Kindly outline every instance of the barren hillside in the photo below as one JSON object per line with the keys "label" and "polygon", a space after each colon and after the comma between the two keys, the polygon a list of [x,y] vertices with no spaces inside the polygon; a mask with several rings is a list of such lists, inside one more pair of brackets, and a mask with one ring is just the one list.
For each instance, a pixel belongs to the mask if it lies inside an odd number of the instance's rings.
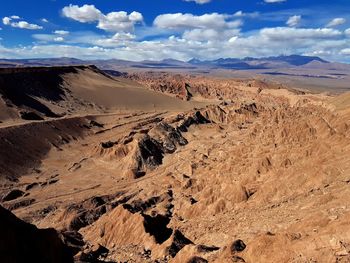
{"label": "barren hillside", "polygon": [[[91,67],[78,68],[59,74],[54,97],[49,97],[41,78],[25,94],[46,106],[54,114],[65,112],[65,117],[51,116],[31,104],[16,101],[1,83],[0,89],[7,104],[0,107],[3,118],[0,141],[1,205],[23,220],[40,228],[55,228],[65,249],[71,253],[77,262],[350,262],[350,207],[348,203],[350,191],[350,100],[347,94],[334,97],[286,88],[278,84],[256,80],[220,79],[164,74],[141,74],[115,79]],[[9,119],[19,110],[30,109],[45,120],[13,124]],[[72,112],[65,111],[62,102],[71,104]],[[14,71],[3,83],[17,76]]]}
{"label": "barren hillside", "polygon": [[4,68],[0,69],[0,121],[12,121],[20,119],[25,120],[42,120],[48,118],[55,118],[72,115],[92,113],[100,113],[118,110],[137,110],[144,109],[148,110],[167,109],[189,109],[190,105],[161,94],[149,91],[138,84],[132,81],[121,78],[115,78],[106,74],[98,69],[94,66],[63,66],[61,67],[40,67],[18,68]]}

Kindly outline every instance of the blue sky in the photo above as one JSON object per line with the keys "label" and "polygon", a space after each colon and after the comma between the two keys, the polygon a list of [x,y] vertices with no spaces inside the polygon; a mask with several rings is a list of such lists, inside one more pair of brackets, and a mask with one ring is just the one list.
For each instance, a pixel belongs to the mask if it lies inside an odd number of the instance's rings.
{"label": "blue sky", "polygon": [[244,57],[249,56],[258,57],[288,54],[316,55],[329,60],[336,61],[350,62],[350,0],[223,0],[81,0],[77,1],[55,0],[12,0],[1,4],[0,15],[0,58],[73,57],[89,59],[97,58],[102,59],[114,58],[132,60],[142,60],[147,59],[158,60],[168,58],[186,60],[194,57],[202,59],[215,59],[221,57]]}

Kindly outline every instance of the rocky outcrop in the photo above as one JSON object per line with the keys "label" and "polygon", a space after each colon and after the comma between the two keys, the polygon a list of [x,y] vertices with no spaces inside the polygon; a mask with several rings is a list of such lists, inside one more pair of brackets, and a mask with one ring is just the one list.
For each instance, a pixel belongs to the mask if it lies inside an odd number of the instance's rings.
{"label": "rocky outcrop", "polygon": [[209,99],[218,99],[222,100],[248,97],[247,96],[247,92],[242,91],[245,89],[253,94],[258,94],[265,89],[280,89],[281,85],[278,83],[269,82],[261,80],[254,80],[225,79],[219,78],[215,79],[207,77],[182,74],[175,74],[163,72],[147,72],[145,73],[133,73],[122,76],[124,77],[138,82],[152,90],[157,91],[162,93],[166,93],[183,100],[188,101],[198,97]]}
{"label": "rocky outcrop", "polygon": [[2,201],[4,202],[13,200],[23,196],[25,193],[22,191],[18,189],[14,189],[10,191],[3,196]]}
{"label": "rocky outcrop", "polygon": [[[118,141],[113,141],[103,142],[96,148],[96,154],[111,161],[123,159],[129,159],[128,164],[128,170],[127,174],[135,178],[143,177],[147,171],[152,170],[161,165],[165,154],[171,154],[175,152],[177,148],[186,145],[188,142],[182,135],[180,131],[164,121],[158,120],[150,130],[142,130],[133,132],[128,136]],[[188,123],[185,125],[190,125],[194,123]]]}

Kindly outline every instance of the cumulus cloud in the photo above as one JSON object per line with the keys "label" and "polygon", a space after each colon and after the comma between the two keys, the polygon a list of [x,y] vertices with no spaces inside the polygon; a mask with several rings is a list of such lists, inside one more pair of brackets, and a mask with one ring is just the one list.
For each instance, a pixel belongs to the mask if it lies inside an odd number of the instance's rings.
{"label": "cumulus cloud", "polygon": [[125,46],[135,39],[137,37],[136,36],[130,33],[117,33],[111,37],[102,38],[93,40],[92,43],[93,44],[97,46],[106,47],[116,47]]}
{"label": "cumulus cloud", "polygon": [[[319,55],[326,58],[344,59],[348,45],[348,41],[346,37],[347,31],[341,31],[331,28],[307,28],[285,27],[265,28],[248,32],[240,32],[240,22],[236,21],[237,16],[213,13],[201,16],[197,16],[190,14],[166,14],[155,19],[152,31],[161,30],[174,32],[173,36],[166,35],[143,42],[140,37],[130,32],[116,32],[110,35],[104,36],[91,32],[82,32],[78,36],[76,31],[65,35],[56,33],[49,35],[33,35],[34,38],[40,41],[36,46],[24,50],[17,50],[23,56],[52,56],[64,54],[80,58],[115,58],[133,60],[153,59],[158,60],[171,57],[176,59],[185,60],[194,57],[202,59],[215,59],[221,57],[269,56],[279,54],[302,54]],[[140,19],[136,15],[135,20]],[[54,48],[56,42],[57,49]]]}
{"label": "cumulus cloud", "polygon": [[[113,58],[132,60],[154,59],[158,60],[171,57],[175,59],[186,60],[193,57],[201,59],[216,59],[220,57],[272,56],[278,54],[301,54],[320,55],[327,59],[342,60],[346,57],[350,58],[347,54],[349,53],[350,29],[342,31],[332,28],[306,28],[296,27],[299,23],[301,18],[294,18],[294,23],[288,23],[289,26],[274,27],[242,32],[242,19],[253,16],[240,10],[234,14],[225,14],[213,13],[201,15],[187,14],[180,13],[160,15],[154,19],[153,26],[144,26],[134,30],[135,24],[143,22],[142,14],[135,12],[130,13],[122,12],[113,12],[104,14],[92,5],[88,7],[69,5],[70,9],[66,9],[64,16],[83,23],[95,23],[92,25],[107,31],[103,33],[89,32],[71,32],[63,30],[57,30],[49,34],[34,34],[33,38],[37,41],[31,46],[7,48],[0,46],[0,57],[46,57],[65,56],[81,58],[100,58],[104,59]],[[19,22],[8,17],[3,23]],[[283,19],[287,17],[293,18],[289,12]]]}
{"label": "cumulus cloud", "polygon": [[327,27],[334,27],[344,24],[346,21],[346,19],[344,18],[335,18],[329,22],[326,26]]}
{"label": "cumulus cloud", "polygon": [[43,27],[36,24],[32,24],[25,21],[12,22],[14,21],[12,20],[17,20],[21,18],[17,16],[12,16],[10,17],[3,17],[2,21],[4,25],[11,26],[11,27],[24,29],[33,30],[43,29]]}
{"label": "cumulus cloud", "polygon": [[106,31],[115,32],[129,32],[133,30],[134,29],[134,25],[138,23],[143,21],[143,18],[141,14],[137,12],[133,12],[128,15],[126,12],[122,11],[118,12],[113,12],[109,13],[101,18],[98,23],[97,27]]}
{"label": "cumulus cloud", "polygon": [[7,17],[4,17],[2,20],[4,25],[10,25],[11,21],[11,18]]}
{"label": "cumulus cloud", "polygon": [[[153,59],[158,60],[171,57],[176,59],[185,60],[194,57],[202,59],[215,59],[221,57],[270,56],[278,54],[318,54],[328,58],[338,58],[342,52],[344,56],[347,51],[340,51],[348,48],[348,43],[344,38],[344,33],[334,29],[324,28],[299,28],[282,27],[278,28],[265,28],[258,31],[254,31],[240,34],[239,29],[224,36],[214,29],[209,29],[195,28],[190,30],[186,30],[181,36],[172,36],[167,38],[144,41],[138,41],[135,35],[128,33],[117,33],[109,37],[93,36],[75,37],[64,43],[71,43],[72,51],[77,52],[75,57],[80,55],[84,58],[83,54],[97,58],[117,58],[131,60]],[[45,56],[48,49],[47,45],[41,45],[34,50],[37,52],[42,52]],[[59,50],[68,52],[66,46],[56,50],[52,50],[53,54],[58,54]],[[84,47],[78,48],[75,44],[80,42]],[[87,45],[94,48],[86,48]],[[94,55],[92,49],[96,52]]]}
{"label": "cumulus cloud", "polygon": [[[305,33],[306,29],[298,28],[285,28],[286,32],[271,28],[238,35],[226,41],[210,41],[204,42],[173,36],[168,38],[145,41],[136,41],[134,34],[121,33],[117,33],[111,37],[91,36],[84,36],[74,39],[74,43],[80,42],[85,45],[77,45],[72,43],[63,45],[58,42],[55,44],[38,44],[34,46],[6,49],[7,48],[0,49],[0,57],[46,57],[65,56],[81,58],[106,58],[115,58],[131,60],[138,60],[151,59],[158,60],[171,57],[175,59],[186,60],[195,57],[202,59],[216,59],[220,57],[241,57],[252,56],[256,57],[276,55],[277,54],[320,54],[325,58],[342,60],[347,53],[348,42],[343,39],[338,37],[338,33],[334,34],[328,32],[327,37],[323,34],[321,42],[318,33],[311,31]],[[288,30],[293,30],[294,38],[286,37]],[[277,37],[276,33],[271,37],[271,32],[278,31],[280,35]],[[317,32],[317,29],[309,29]],[[288,41],[288,45],[284,45],[285,42]]]}
{"label": "cumulus cloud", "polygon": [[78,5],[74,5],[70,4],[72,5],[67,6],[62,9],[62,14],[66,17],[78,21],[82,23],[88,23],[97,22],[97,28],[107,31],[112,32],[129,32],[134,30],[135,24],[143,22],[143,17],[141,13],[135,11],[129,14],[123,11],[115,12],[111,12],[107,14],[104,14],[93,5],[84,5],[80,7]]}
{"label": "cumulus cloud", "polygon": [[242,21],[239,19],[235,19],[235,15],[220,14],[216,13],[206,14],[199,16],[191,14],[173,13],[175,14],[166,14],[160,15],[154,19],[154,26],[161,29],[174,30],[178,32],[182,33],[182,38],[186,40],[197,41],[201,42],[208,41],[226,41],[233,37],[238,35],[240,31],[239,27],[242,25]]}
{"label": "cumulus cloud", "polygon": [[288,26],[293,27],[294,27],[300,24],[301,20],[301,16],[299,15],[295,15],[290,17],[289,18],[286,23]]}
{"label": "cumulus cloud", "polygon": [[101,11],[97,9],[94,5],[88,5],[86,4],[80,7],[78,5],[74,5],[70,4],[70,5],[65,7],[62,9],[62,13],[64,16],[83,23],[92,22],[98,21],[102,16],[102,15]]}
{"label": "cumulus cloud", "polygon": [[156,17],[154,21],[154,25],[159,28],[178,29],[200,28],[205,29],[215,29],[236,28],[242,25],[242,20],[229,20],[234,16],[232,15],[220,14],[216,13],[206,14],[199,16],[187,13],[188,14],[178,13],[172,14],[163,14]]}
{"label": "cumulus cloud", "polygon": [[266,28],[261,30],[260,33],[263,36],[270,39],[282,41],[298,40],[303,39],[324,39],[335,38],[339,37],[343,35],[341,31],[328,28],[315,28],[317,29],[309,28],[295,28],[279,27],[274,28]]}

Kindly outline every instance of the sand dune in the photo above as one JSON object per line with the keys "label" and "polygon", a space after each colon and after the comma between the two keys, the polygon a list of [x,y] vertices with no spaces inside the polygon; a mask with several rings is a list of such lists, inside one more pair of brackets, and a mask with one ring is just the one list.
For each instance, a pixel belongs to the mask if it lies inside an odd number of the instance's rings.
{"label": "sand dune", "polygon": [[108,76],[101,76],[101,71],[91,70],[82,70],[78,69],[78,74],[69,74],[64,77],[65,82],[68,83],[70,89],[74,95],[85,100],[110,109],[141,110],[159,110],[163,109],[172,110],[183,110],[191,108],[192,104],[186,103],[160,93],[154,92],[146,89],[138,83],[122,78],[112,78]]}
{"label": "sand dune", "polygon": [[0,104],[1,111],[0,116],[0,121],[17,119],[32,120],[39,120],[47,118],[55,118],[75,114],[98,113],[109,111],[122,110],[157,110],[161,109],[174,110],[182,110],[191,108],[192,104],[180,101],[168,96],[148,90],[135,82],[121,78],[114,78],[97,69],[95,66],[64,66],[60,67],[5,68],[0,69],[0,93],[2,97]]}

